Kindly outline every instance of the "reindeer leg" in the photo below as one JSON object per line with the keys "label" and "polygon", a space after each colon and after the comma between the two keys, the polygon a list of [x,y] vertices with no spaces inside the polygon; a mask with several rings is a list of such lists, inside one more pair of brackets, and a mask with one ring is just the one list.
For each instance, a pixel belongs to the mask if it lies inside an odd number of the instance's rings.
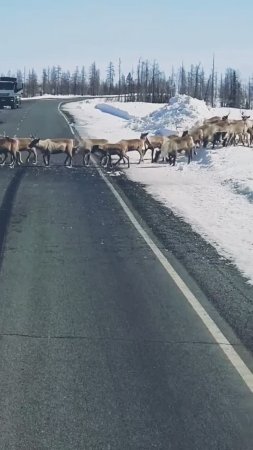
{"label": "reindeer leg", "polygon": [[38,160],[37,156],[37,152],[35,148],[32,148],[31,151],[32,154],[33,152],[34,160],[32,164],[34,165],[37,165]]}
{"label": "reindeer leg", "polygon": [[32,153],[33,155],[33,156],[36,161],[36,163],[34,160],[32,164],[36,164],[35,163],[37,164],[37,155],[35,151],[34,150],[34,149],[27,148],[28,154],[28,155],[25,162],[27,163],[25,164],[29,164]]}
{"label": "reindeer leg", "polygon": [[153,156],[153,161],[151,162],[158,162],[161,152],[161,150],[157,150],[154,157]]}
{"label": "reindeer leg", "polygon": [[23,162],[21,157],[21,153],[19,152],[17,152],[16,161],[18,166],[19,165],[23,165]]}
{"label": "reindeer leg", "polygon": [[228,142],[228,139],[227,134],[226,134],[223,139],[222,143],[223,147],[227,146]]}
{"label": "reindeer leg", "polygon": [[90,163],[90,152],[86,153],[84,153],[83,156],[83,165],[88,167]]}
{"label": "reindeer leg", "polygon": [[10,168],[14,168],[15,164],[16,156],[16,154],[11,153],[11,160],[9,166]]}
{"label": "reindeer leg", "polygon": [[[118,165],[119,163],[123,158],[123,157],[119,155],[119,159],[115,162],[117,163],[114,163],[114,166]],[[127,157],[128,159],[130,158],[128,157]]]}
{"label": "reindeer leg", "polygon": [[67,167],[70,168],[72,168],[72,154],[69,154],[69,163]]}
{"label": "reindeer leg", "polygon": [[0,163],[0,166],[3,166],[4,165],[8,155],[6,152],[3,158]]}
{"label": "reindeer leg", "polygon": [[174,153],[170,153],[169,156],[169,164],[175,166],[177,154],[175,151]]}
{"label": "reindeer leg", "polygon": [[88,167],[90,164],[90,157],[91,153],[89,152],[87,155],[87,161],[86,166]]}
{"label": "reindeer leg", "polygon": [[100,161],[100,165],[103,167],[107,167],[109,162],[108,158],[109,158],[108,154],[107,153],[103,155]]}
{"label": "reindeer leg", "polygon": [[66,166],[68,161],[70,158],[69,154],[68,153],[64,161],[64,166]]}
{"label": "reindeer leg", "polygon": [[154,161],[154,147],[152,147],[151,150],[151,163],[155,162]]}
{"label": "reindeer leg", "polygon": [[30,159],[32,151],[29,149],[30,150],[26,150],[28,151],[28,155],[25,162],[27,163],[25,164],[29,164]]}
{"label": "reindeer leg", "polygon": [[190,149],[188,155],[188,164],[190,164],[190,161],[191,163],[193,157],[193,153],[192,149]]}
{"label": "reindeer leg", "polygon": [[50,154],[48,152],[44,152],[46,153],[43,153],[43,158],[44,164],[45,166],[49,166],[50,162]]}

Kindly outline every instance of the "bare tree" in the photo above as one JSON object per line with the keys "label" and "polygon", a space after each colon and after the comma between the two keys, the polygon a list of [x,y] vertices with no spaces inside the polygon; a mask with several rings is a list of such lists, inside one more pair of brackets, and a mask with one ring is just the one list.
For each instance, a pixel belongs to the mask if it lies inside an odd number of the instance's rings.
{"label": "bare tree", "polygon": [[72,92],[70,92],[74,95],[78,95],[79,91],[79,70],[78,66],[77,66],[71,78],[72,78],[71,82],[72,86]]}
{"label": "bare tree", "polygon": [[44,94],[49,92],[49,82],[47,69],[43,69],[42,74],[42,93]]}
{"label": "bare tree", "polygon": [[38,91],[38,80],[37,75],[34,69],[33,68],[30,72],[29,70],[28,79],[28,88],[27,86],[28,95],[33,97],[37,95]]}
{"label": "bare tree", "polygon": [[64,95],[69,95],[72,93],[71,88],[71,75],[69,71],[65,72],[62,72],[61,79],[60,89],[60,93]]}
{"label": "bare tree", "polygon": [[81,73],[81,94],[82,96],[86,94],[87,94],[87,88],[86,73],[85,68],[86,67],[82,66]]}
{"label": "bare tree", "polygon": [[183,63],[179,71],[179,84],[178,88],[179,94],[187,94],[188,91],[187,84],[186,72]]}
{"label": "bare tree", "polygon": [[107,69],[107,75],[106,82],[108,89],[108,91],[109,95],[113,94],[114,83],[115,71],[113,63],[110,61],[108,66]]}
{"label": "bare tree", "polygon": [[89,93],[94,96],[99,94],[100,84],[100,72],[98,68],[97,70],[96,64],[97,63],[93,62],[89,70]]}
{"label": "bare tree", "polygon": [[214,107],[214,92],[215,88],[214,84],[215,70],[215,65],[214,54],[213,57],[212,71],[211,80],[211,106]]}

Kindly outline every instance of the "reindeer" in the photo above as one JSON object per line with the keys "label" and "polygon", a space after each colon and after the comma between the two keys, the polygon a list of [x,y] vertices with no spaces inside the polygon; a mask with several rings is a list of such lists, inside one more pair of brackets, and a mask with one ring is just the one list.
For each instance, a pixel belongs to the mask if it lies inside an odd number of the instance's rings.
{"label": "reindeer", "polygon": [[26,163],[29,163],[31,157],[33,154],[33,163],[31,164],[36,165],[37,163],[37,153],[35,148],[33,147],[30,148],[29,146],[33,140],[35,138],[33,137],[29,138],[14,138],[17,140],[18,144],[18,148],[17,157],[16,161],[18,165],[21,164],[23,164],[23,162],[21,158],[21,152],[27,151],[28,153],[28,155],[26,159]]}
{"label": "reindeer", "polygon": [[42,140],[39,138],[34,138],[29,145],[30,149],[34,148],[38,149],[42,153],[43,159],[45,166],[49,166],[50,162],[50,158],[52,154],[66,153],[66,158],[63,164],[68,167],[72,167],[72,159],[75,152],[75,141],[72,139],[48,139]]}
{"label": "reindeer", "polygon": [[215,116],[209,119],[204,120],[203,124],[200,128],[201,131],[202,129],[203,138],[202,143],[203,141],[203,146],[206,147],[209,141],[211,141],[213,145],[213,149],[215,145],[218,142],[222,139],[223,143],[224,146],[225,144],[225,140],[227,132],[226,125],[230,124],[229,123],[228,116],[229,118],[230,111],[228,114],[221,117],[217,116]]}
{"label": "reindeer", "polygon": [[252,145],[253,139],[253,127],[249,127],[247,130],[248,136],[249,134],[248,142],[249,146]]}
{"label": "reindeer", "polygon": [[77,145],[77,153],[81,153],[83,157],[83,164],[84,166],[88,166],[90,161],[90,157],[91,153],[96,152],[101,152],[101,148],[104,144],[108,143],[108,140],[104,139],[92,139],[88,138],[90,139],[81,139]]}
{"label": "reindeer", "polygon": [[[117,143],[106,143],[100,146],[100,150],[103,154],[104,155],[102,159],[101,160],[101,164],[112,167],[112,159],[111,157],[115,155],[119,156],[119,158],[114,165],[115,166],[119,164],[121,160],[122,160],[126,159],[128,164],[128,169],[130,166],[130,160],[127,154],[126,146],[124,142],[121,141]],[[106,164],[103,164],[103,160],[104,162]]]}
{"label": "reindeer", "polygon": [[155,148],[160,150],[163,143],[166,138],[165,136],[161,136],[157,135],[147,137],[148,133],[142,133],[140,137],[140,139],[145,139],[144,142],[145,147],[143,157],[150,148],[151,152],[151,162],[155,162],[154,155]]}
{"label": "reindeer", "polygon": [[[34,158],[33,164],[37,164],[37,154],[35,148],[29,148],[29,144],[32,142],[32,138],[19,138],[15,137],[14,139],[16,144],[15,145],[15,151],[12,150],[11,155],[12,156],[11,161],[11,165],[13,166],[15,162],[19,165],[23,164],[23,162],[21,158],[21,152],[27,151],[28,155],[26,159],[26,163],[27,161],[28,163],[32,154]],[[4,164],[7,157],[7,154],[6,156],[2,162],[2,164]],[[6,137],[6,139],[12,139],[10,138]]]}
{"label": "reindeer", "polygon": [[228,114],[221,117],[219,116],[215,116],[208,119],[206,119],[204,120],[204,124],[212,123],[216,123],[222,121],[227,121],[228,119],[228,115],[229,117],[230,111]]}
{"label": "reindeer", "polygon": [[[203,140],[203,130],[199,127],[193,127],[193,128],[189,130],[185,130],[182,134],[182,137],[188,135],[192,137],[195,145],[195,147],[200,147],[201,144],[202,146]],[[194,149],[194,154],[196,154],[196,152]]]}
{"label": "reindeer", "polygon": [[232,145],[232,144],[236,145],[236,137],[238,134],[239,138],[239,142],[240,141],[240,139],[244,146],[245,144],[245,138],[247,139],[248,138],[247,134],[247,130],[251,127],[252,127],[252,121],[249,120],[251,116],[247,116],[243,113],[241,114],[242,118],[241,120],[236,120],[230,121],[229,125],[228,126],[228,134],[227,145]]}
{"label": "reindeer", "polygon": [[203,125],[199,127],[202,131],[203,135],[203,147],[207,147],[208,142],[212,142],[214,149],[214,146],[220,137],[221,135],[224,139],[229,129],[229,125],[227,121],[223,120],[215,122],[203,124]]}
{"label": "reindeer", "polygon": [[124,139],[118,142],[123,146],[125,154],[126,153],[132,151],[136,151],[138,152],[140,156],[139,163],[144,160],[143,159],[143,158],[145,150],[145,142],[146,138],[145,134],[141,136],[140,139]]}
{"label": "reindeer", "polygon": [[192,136],[188,134],[182,137],[176,136],[171,136],[167,138],[166,139],[161,148],[161,156],[164,158],[168,158],[170,163],[174,166],[176,161],[177,153],[181,153],[184,150],[188,157],[188,164],[191,162],[193,149],[195,146]]}
{"label": "reindeer", "polygon": [[1,137],[0,140],[0,154],[3,154],[4,156],[3,160],[0,163],[1,166],[3,166],[9,154],[10,154],[11,158],[10,167],[14,167],[15,162],[17,159],[18,147],[18,143],[17,139],[12,138],[8,137]]}
{"label": "reindeer", "polygon": [[[158,162],[158,161],[160,158],[162,145],[169,139],[171,139],[179,137],[177,134],[173,134],[168,136],[163,136],[163,141],[161,147],[160,145],[160,149],[157,150],[154,159],[153,157],[153,162]],[[165,160],[171,163],[171,157],[162,157],[161,160],[163,163]]]}

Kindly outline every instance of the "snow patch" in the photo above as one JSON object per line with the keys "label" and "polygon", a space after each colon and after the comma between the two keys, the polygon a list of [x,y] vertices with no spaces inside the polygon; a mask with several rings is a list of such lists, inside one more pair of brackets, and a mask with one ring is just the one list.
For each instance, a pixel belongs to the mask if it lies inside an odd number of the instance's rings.
{"label": "snow patch", "polygon": [[100,104],[100,103],[95,105],[95,108],[98,109],[103,112],[109,114],[119,117],[125,120],[129,120],[133,118],[128,112],[111,105],[104,103]]}

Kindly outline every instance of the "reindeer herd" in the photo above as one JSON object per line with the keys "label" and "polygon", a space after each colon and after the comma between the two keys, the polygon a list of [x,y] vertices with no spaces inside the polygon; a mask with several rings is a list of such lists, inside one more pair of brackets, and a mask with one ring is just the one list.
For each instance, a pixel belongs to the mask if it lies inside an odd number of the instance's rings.
{"label": "reindeer herd", "polygon": [[[203,124],[192,128],[183,132],[182,136],[175,135],[165,136],[148,136],[148,133],[142,133],[139,139],[123,139],[116,143],[111,143],[104,139],[42,139],[32,136],[29,138],[13,138],[6,136],[0,137],[0,166],[6,164],[8,156],[10,159],[9,166],[23,165],[22,154],[27,153],[25,162],[28,164],[32,157],[32,164],[36,165],[38,161],[37,150],[41,153],[43,160],[45,166],[49,166],[51,155],[62,153],[66,155],[64,163],[65,167],[72,167],[72,163],[73,157],[77,154],[82,155],[82,161],[84,166],[88,166],[90,162],[90,158],[93,153],[100,157],[100,161],[101,165],[109,167],[118,165],[121,161],[130,165],[129,152],[136,151],[139,153],[139,163],[144,160],[144,156],[149,149],[151,152],[151,162],[157,162],[161,157],[163,161],[168,161],[170,165],[175,165],[178,153],[184,152],[190,164],[197,147],[202,147],[206,148],[210,142],[213,148],[217,145],[224,146],[241,144],[251,146],[253,139],[253,121],[247,116],[242,113],[242,120],[229,120],[229,114],[222,117],[214,117],[205,120]],[[119,157],[113,164],[114,156]]]}

